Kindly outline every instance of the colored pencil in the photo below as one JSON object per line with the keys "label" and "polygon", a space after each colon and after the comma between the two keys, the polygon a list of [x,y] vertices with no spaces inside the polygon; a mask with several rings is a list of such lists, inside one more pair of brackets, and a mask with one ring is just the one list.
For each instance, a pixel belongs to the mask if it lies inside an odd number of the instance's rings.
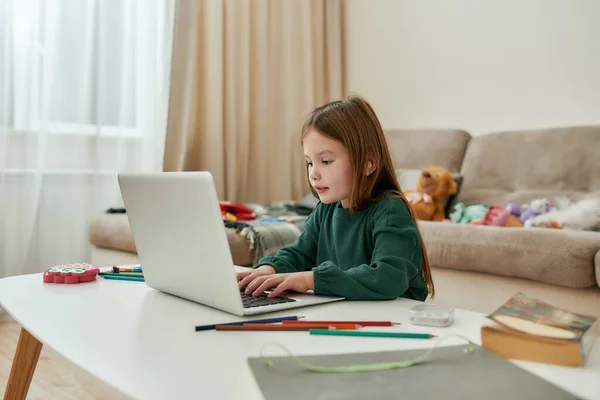
{"label": "colored pencil", "polygon": [[114,275],[103,275],[104,280],[105,279],[114,280],[133,281],[143,282],[146,280],[142,277],[120,276]]}
{"label": "colored pencil", "polygon": [[262,324],[227,325],[217,325],[215,330],[220,331],[308,331],[311,329],[317,328],[325,330],[330,329],[355,329],[360,326],[349,324],[338,324],[338,326],[317,325],[313,326],[309,325],[269,324]]}
{"label": "colored pencil", "polygon": [[301,328],[306,330],[313,329],[328,329],[332,328],[337,329],[347,329],[351,330],[355,329],[362,328],[362,326],[354,324],[342,324],[338,323],[332,324],[319,323],[309,324],[264,324],[244,323],[243,326],[255,327],[259,327],[263,326],[268,327],[275,327],[279,326],[282,327],[297,328]]}
{"label": "colored pencil", "polygon": [[122,267],[117,266],[113,266],[113,272],[117,273],[122,272],[143,272],[141,267],[137,267],[121,266]]}
{"label": "colored pencil", "polygon": [[261,325],[294,327],[311,328],[317,329],[321,327],[327,328],[350,329],[355,329],[362,328],[362,326],[356,324],[334,323],[328,324],[330,323],[322,323],[300,324],[295,324],[283,323],[284,321],[280,324],[271,324],[249,323],[244,323],[243,326],[257,326]]}
{"label": "colored pencil", "polygon": [[109,275],[114,276],[122,276],[139,277],[143,277],[143,273],[133,272],[121,272],[117,273],[111,272],[100,272],[99,275],[101,276],[105,276]]}
{"label": "colored pencil", "polygon": [[287,317],[279,317],[263,319],[251,320],[240,321],[228,323],[205,325],[196,326],[194,331],[214,330],[217,325],[242,325],[245,323],[276,323],[281,322],[287,320],[296,320],[303,317],[295,316],[289,316]]}
{"label": "colored pencil", "polygon": [[312,335],[323,335],[346,336],[374,337],[397,338],[425,339],[430,339],[436,337],[435,335],[418,333],[385,332],[365,331],[357,331],[335,330],[328,330],[312,329],[308,332]]}
{"label": "colored pencil", "polygon": [[314,323],[321,324],[354,324],[364,326],[389,326],[400,325],[400,323],[393,322],[389,321],[346,321],[342,320],[338,321],[331,321],[309,320],[299,320],[295,321],[283,321],[284,324],[316,324]]}

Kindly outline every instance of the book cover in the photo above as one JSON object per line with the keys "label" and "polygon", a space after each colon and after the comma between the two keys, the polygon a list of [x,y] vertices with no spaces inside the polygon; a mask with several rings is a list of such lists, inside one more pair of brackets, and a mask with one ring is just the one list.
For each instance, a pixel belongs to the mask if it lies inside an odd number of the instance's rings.
{"label": "book cover", "polygon": [[481,331],[482,346],[487,349],[503,357],[508,358],[571,366],[582,366],[595,341],[595,331],[598,326],[596,318],[564,310],[522,293],[518,293],[487,317],[497,324],[482,326]]}
{"label": "book cover", "polygon": [[544,302],[523,293],[517,293],[504,304],[490,315],[489,318],[500,324],[525,333],[559,339],[579,340],[589,331],[596,321],[596,318],[575,313],[552,306]]}

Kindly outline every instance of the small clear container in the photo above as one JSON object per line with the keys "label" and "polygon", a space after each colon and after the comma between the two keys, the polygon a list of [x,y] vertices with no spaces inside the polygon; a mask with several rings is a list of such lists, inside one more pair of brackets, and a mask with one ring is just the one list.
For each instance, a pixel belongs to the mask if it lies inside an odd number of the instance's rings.
{"label": "small clear container", "polygon": [[409,322],[416,325],[421,325],[445,327],[451,325],[453,322],[454,309],[449,307],[421,304],[413,307],[409,310]]}

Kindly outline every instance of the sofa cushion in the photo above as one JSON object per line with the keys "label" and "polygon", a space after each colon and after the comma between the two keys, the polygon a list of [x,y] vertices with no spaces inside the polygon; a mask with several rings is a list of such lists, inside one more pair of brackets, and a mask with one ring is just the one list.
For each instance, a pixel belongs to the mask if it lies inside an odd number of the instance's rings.
{"label": "sofa cushion", "polygon": [[531,229],[468,225],[423,221],[419,222],[431,265],[435,267],[474,271],[511,277],[518,277],[568,287],[582,288],[597,285],[594,258],[600,249],[600,233],[584,231],[568,231],[549,229]]}
{"label": "sofa cushion", "polygon": [[468,143],[471,138],[470,134],[461,130],[434,130],[416,129],[412,130],[404,129],[398,129],[394,130],[386,130],[385,133],[386,138],[395,168],[404,169],[422,169],[430,165],[434,164],[455,173],[460,171],[462,163]]}
{"label": "sofa cushion", "polygon": [[492,133],[473,137],[469,142],[465,155],[461,172],[464,177],[462,188],[456,200],[469,204],[475,203],[504,206],[511,202],[521,205],[536,198],[558,196],[567,196],[572,202],[591,197],[600,197],[600,125],[597,126],[573,127]]}

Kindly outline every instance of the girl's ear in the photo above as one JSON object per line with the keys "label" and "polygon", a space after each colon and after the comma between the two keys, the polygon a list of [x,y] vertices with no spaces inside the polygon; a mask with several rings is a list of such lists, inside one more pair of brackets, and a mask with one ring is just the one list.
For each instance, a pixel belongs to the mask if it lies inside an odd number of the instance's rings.
{"label": "girl's ear", "polygon": [[368,177],[370,175],[375,171],[376,167],[375,163],[371,160],[369,160],[366,165],[365,168],[365,173]]}

